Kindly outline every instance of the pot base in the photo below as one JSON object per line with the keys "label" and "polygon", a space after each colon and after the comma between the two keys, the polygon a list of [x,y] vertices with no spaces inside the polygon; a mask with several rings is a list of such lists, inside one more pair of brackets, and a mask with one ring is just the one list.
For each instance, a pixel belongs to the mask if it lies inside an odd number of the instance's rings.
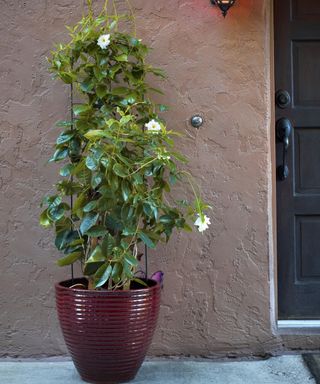
{"label": "pot base", "polygon": [[118,384],[127,383],[133,380],[134,380],[136,375],[132,376],[128,377],[129,378],[124,379],[109,381],[93,381],[84,377],[80,376],[83,381],[90,384]]}

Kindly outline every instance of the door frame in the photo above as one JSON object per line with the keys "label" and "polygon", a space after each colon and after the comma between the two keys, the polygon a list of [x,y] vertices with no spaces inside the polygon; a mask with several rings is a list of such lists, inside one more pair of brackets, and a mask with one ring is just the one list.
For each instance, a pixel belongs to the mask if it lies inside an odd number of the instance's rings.
{"label": "door frame", "polygon": [[320,320],[278,320],[278,273],[277,262],[278,258],[277,251],[277,223],[276,176],[276,159],[275,112],[275,107],[274,96],[276,91],[275,82],[275,53],[274,10],[274,2],[280,0],[269,0],[267,20],[269,31],[267,35],[269,48],[270,52],[269,82],[270,116],[270,130],[269,138],[270,142],[269,161],[271,168],[268,173],[268,183],[269,187],[268,200],[268,231],[269,261],[270,307],[270,317],[271,329],[274,334],[285,335],[309,335],[320,334]]}
{"label": "door frame", "polygon": [[268,225],[269,258],[270,300],[270,316],[271,328],[274,334],[278,332],[278,291],[277,254],[277,230],[276,187],[276,172],[275,168],[276,160],[276,147],[275,126],[275,105],[274,101],[275,89],[275,43],[274,20],[274,2],[277,0],[269,0],[269,39],[270,61],[269,75],[270,85],[269,93],[270,107],[270,114],[271,114],[269,131],[270,149],[269,159],[271,166],[271,170],[268,172],[269,176],[269,182],[268,205],[269,206]]}

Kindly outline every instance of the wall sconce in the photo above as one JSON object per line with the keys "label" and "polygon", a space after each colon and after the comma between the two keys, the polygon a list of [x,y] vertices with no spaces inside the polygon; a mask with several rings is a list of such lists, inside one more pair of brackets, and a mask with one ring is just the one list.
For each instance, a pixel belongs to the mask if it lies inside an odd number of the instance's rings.
{"label": "wall sconce", "polygon": [[223,16],[226,17],[228,10],[234,5],[236,0],[210,0],[213,5],[217,5],[219,7],[222,12]]}

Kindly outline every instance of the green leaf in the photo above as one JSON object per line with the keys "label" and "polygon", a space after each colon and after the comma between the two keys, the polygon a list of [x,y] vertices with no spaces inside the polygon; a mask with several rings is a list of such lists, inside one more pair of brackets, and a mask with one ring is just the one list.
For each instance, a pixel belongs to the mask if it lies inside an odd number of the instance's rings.
{"label": "green leaf", "polygon": [[47,212],[48,212],[48,217],[54,222],[59,220],[64,216],[65,210],[64,206],[62,204],[56,207],[50,207]]}
{"label": "green leaf", "polygon": [[94,275],[97,271],[105,262],[105,259],[104,261],[100,261],[95,263],[86,263],[84,264],[83,273],[85,276],[89,276]]}
{"label": "green leaf", "polygon": [[92,79],[88,79],[86,80],[80,84],[80,88],[83,92],[87,93],[91,92],[94,86],[94,83],[90,80]]}
{"label": "green leaf", "polygon": [[118,152],[117,156],[123,163],[129,167],[132,166],[132,160],[127,158],[127,157],[122,155],[119,153]]}
{"label": "green leaf", "polygon": [[132,80],[135,84],[137,81],[135,80],[140,80],[144,77],[145,73],[144,69],[140,67],[133,67],[131,72],[126,72],[126,74],[130,79],[132,83]]}
{"label": "green leaf", "polygon": [[143,204],[143,212],[147,215],[145,216],[152,217],[153,215],[153,213],[151,205],[147,202]]}
{"label": "green leaf", "polygon": [[76,79],[74,75],[70,73],[64,72],[59,72],[58,74],[62,81],[67,84],[70,84]]}
{"label": "green leaf", "polygon": [[130,90],[130,89],[123,87],[117,87],[113,89],[112,89],[111,93],[114,95],[120,96],[127,95]]}
{"label": "green leaf", "polygon": [[131,255],[129,254],[125,254],[124,258],[126,262],[130,265],[135,267],[136,266],[139,264],[137,259]]}
{"label": "green leaf", "polygon": [[91,185],[93,189],[94,187],[94,189],[101,184],[103,178],[101,173],[97,173],[99,174],[93,174],[91,180]]}
{"label": "green leaf", "polygon": [[56,66],[59,71],[61,67],[61,63],[62,64],[60,60],[54,60],[53,62],[55,66]]}
{"label": "green leaf", "polygon": [[111,22],[109,26],[109,28],[110,30],[114,29],[117,24],[117,21],[115,20]]}
{"label": "green leaf", "polygon": [[58,127],[69,127],[73,125],[73,122],[71,121],[58,121],[55,125]]}
{"label": "green leaf", "polygon": [[169,178],[169,182],[172,186],[173,185],[177,182],[177,178],[175,174],[170,173]]}
{"label": "green leaf", "polygon": [[102,252],[101,246],[99,245],[97,245],[93,251],[91,253],[87,261],[85,262],[88,263],[105,262],[106,260]]}
{"label": "green leaf", "polygon": [[90,105],[84,104],[78,104],[73,107],[74,114],[77,115],[87,112],[91,109]]}
{"label": "green leaf", "polygon": [[183,230],[185,230],[187,232],[192,232],[192,228],[187,224],[185,223],[183,226]]}
{"label": "green leaf", "polygon": [[80,230],[82,234],[83,234],[95,225],[99,217],[99,214],[89,213],[83,218],[83,219],[80,226]]}
{"label": "green leaf", "polygon": [[65,165],[61,168],[59,173],[60,173],[61,176],[65,177],[70,176],[72,171],[74,167],[74,165],[72,164],[67,164]]}
{"label": "green leaf", "polygon": [[144,183],[143,177],[142,177],[140,173],[135,173],[133,176],[134,180],[134,184],[140,185]]}
{"label": "green leaf", "polygon": [[57,190],[63,194],[69,196],[78,193],[80,193],[83,188],[80,184],[76,182],[72,182],[67,180],[62,180],[64,181],[61,181],[56,184]]}
{"label": "green leaf", "polygon": [[93,157],[97,160],[101,160],[100,159],[104,153],[104,150],[102,146],[96,145],[96,146],[91,148],[91,152],[93,153]]}
{"label": "green leaf", "polygon": [[95,276],[97,280],[96,285],[95,283],[95,288],[98,288],[104,285],[108,280],[109,279],[112,272],[112,266],[110,265],[105,264],[101,266],[96,273]]}
{"label": "green leaf", "polygon": [[123,271],[126,277],[130,279],[132,279],[133,275],[133,271],[131,266],[125,261],[123,264]]}
{"label": "green leaf", "polygon": [[109,173],[111,174],[108,174],[108,182],[110,186],[111,191],[116,192],[118,190],[119,186],[119,180],[118,176],[113,173]]}
{"label": "green leaf", "polygon": [[149,87],[148,90],[159,94],[162,95],[164,95],[164,92],[161,90],[153,87]]}
{"label": "green leaf", "polygon": [[156,68],[152,67],[148,69],[150,70],[149,71],[153,73],[154,75],[159,76],[163,78],[166,78],[166,73],[160,68]]}
{"label": "green leaf", "polygon": [[106,168],[108,167],[109,163],[109,159],[105,157],[102,157],[100,161],[102,165]]}
{"label": "green leaf", "polygon": [[90,130],[84,135],[87,139],[91,140],[94,139],[98,139],[106,136],[106,132],[102,130]]}
{"label": "green leaf", "polygon": [[109,71],[109,72],[111,79],[113,79],[116,73],[121,69],[121,65],[119,64],[112,66]]}
{"label": "green leaf", "polygon": [[125,202],[128,200],[130,195],[131,191],[129,184],[126,180],[123,180],[121,185],[122,193],[123,198]]}
{"label": "green leaf", "polygon": [[139,45],[140,43],[141,42],[137,39],[133,37],[132,38],[131,36],[129,41],[131,46],[135,47]]}
{"label": "green leaf", "polygon": [[98,97],[102,99],[108,92],[108,91],[107,87],[103,85],[99,85],[96,89],[96,93]]}
{"label": "green leaf", "polygon": [[133,227],[127,227],[123,228],[122,233],[123,236],[135,236],[136,232],[136,227],[132,226]]}
{"label": "green leaf", "polygon": [[84,254],[80,251],[76,252],[74,252],[69,254],[66,256],[62,258],[57,261],[57,264],[62,267],[62,266],[66,266],[72,264],[76,261],[80,259],[83,255]]}
{"label": "green leaf", "polygon": [[166,224],[173,224],[174,222],[174,218],[172,216],[168,215],[164,215],[160,217],[159,220],[161,223]]}
{"label": "green leaf", "polygon": [[152,205],[150,205],[155,219],[156,221],[158,218],[158,208],[154,205],[150,204]]}
{"label": "green leaf", "polygon": [[68,155],[68,149],[64,148],[60,149],[57,149],[52,157],[49,161],[50,162],[54,162],[59,161],[65,159]]}
{"label": "green leaf", "polygon": [[106,235],[107,231],[104,226],[96,225],[98,226],[94,226],[87,231],[86,230],[86,235],[93,237],[101,237],[105,235]]}
{"label": "green leaf", "polygon": [[[67,243],[67,240],[71,233],[72,236],[73,231],[71,231],[68,229],[64,229],[60,231],[59,231],[56,233],[55,244],[58,250],[62,250],[66,247]],[[71,238],[72,240],[72,237]]]}
{"label": "green leaf", "polygon": [[81,251],[82,253],[83,249],[82,245],[71,246],[69,243],[68,246],[65,248],[64,253],[65,254],[69,254],[77,251]]}
{"label": "green leaf", "polygon": [[90,122],[89,122],[85,120],[79,120],[81,119],[77,120],[76,120],[75,124],[76,128],[80,131],[86,131],[90,126]]}
{"label": "green leaf", "polygon": [[135,277],[131,280],[134,281],[140,284],[145,287],[148,287],[148,285],[142,280],[138,278]]}
{"label": "green leaf", "polygon": [[86,194],[85,193],[81,193],[74,202],[73,207],[73,212],[77,213],[80,216],[78,211],[85,205],[87,198]]}
{"label": "green leaf", "polygon": [[154,248],[156,247],[155,243],[151,240],[145,232],[141,231],[138,234],[139,238],[150,248]]}
{"label": "green leaf", "polygon": [[99,66],[103,66],[107,64],[108,64],[108,58],[103,56],[99,61]]}
{"label": "green leaf", "polygon": [[[76,246],[84,244],[84,239],[82,238],[78,238],[77,236],[77,238],[69,243],[69,246]],[[78,237],[79,235],[77,231],[73,231],[77,234]]]}
{"label": "green leaf", "polygon": [[86,159],[86,164],[87,168],[91,170],[92,171],[96,170],[97,169],[99,164],[97,160],[93,157],[92,156],[88,156]]}
{"label": "green leaf", "polygon": [[148,167],[148,169],[147,167],[144,173],[144,175],[148,177],[148,176],[152,176],[153,175],[153,171],[152,167]]}
{"label": "green leaf", "polygon": [[122,271],[123,267],[122,269],[122,264],[120,263],[115,263],[115,265],[113,267],[112,273],[112,277],[115,282],[118,282],[120,280]]}
{"label": "green leaf", "polygon": [[57,145],[62,144],[69,141],[74,135],[74,133],[72,133],[62,132],[57,139],[56,142]]}
{"label": "green leaf", "polygon": [[129,49],[127,45],[122,45],[124,44],[117,43],[117,49],[123,53],[127,54],[129,53]]}
{"label": "green leaf", "polygon": [[125,178],[123,177],[127,177],[129,173],[128,174],[128,170],[125,167],[118,163],[116,163],[115,165],[114,163],[113,169],[114,173],[120,177]]}
{"label": "green leaf", "polygon": [[160,112],[164,112],[169,110],[169,107],[167,106],[168,105],[158,104],[158,109],[159,107]]}
{"label": "green leaf", "polygon": [[91,174],[90,170],[86,168],[85,163],[85,161],[78,163],[79,167],[77,166],[73,173],[79,180],[82,184],[86,184],[90,183],[91,178]]}
{"label": "green leaf", "polygon": [[79,242],[84,240],[83,239],[79,239],[79,235],[77,231],[74,231],[70,229],[63,229],[59,231],[58,231],[54,242],[55,246],[59,249],[59,252],[67,247],[74,246],[79,246]]}
{"label": "green leaf", "polygon": [[90,201],[89,203],[84,206],[83,211],[85,212],[89,212],[93,210],[97,207],[98,201],[99,200],[93,200],[95,201]]}
{"label": "green leaf", "polygon": [[115,60],[119,62],[127,62],[128,60],[128,56],[126,54],[122,54],[113,58],[115,59]]}
{"label": "green leaf", "polygon": [[72,138],[69,143],[69,155],[72,161],[75,159],[80,160],[81,152],[81,142],[79,138]]}
{"label": "green leaf", "polygon": [[94,74],[96,78],[99,82],[105,78],[105,76],[104,71],[101,71],[100,68],[96,67],[94,67],[93,70]]}
{"label": "green leaf", "polygon": [[170,190],[170,185],[166,182],[164,182],[163,185],[163,187],[166,192],[170,192],[171,188]]}
{"label": "green leaf", "polygon": [[52,207],[57,206],[61,204],[62,200],[60,196],[54,195],[56,196],[52,196],[48,198],[46,198],[46,201],[49,207]]}
{"label": "green leaf", "polygon": [[107,234],[104,239],[101,245],[103,253],[103,254],[107,255],[111,255],[114,247],[115,245],[115,241],[113,237],[109,234]]}
{"label": "green leaf", "polygon": [[100,267],[105,263],[105,259],[103,262],[89,263],[85,263],[83,273],[85,276],[89,276],[95,274]]}
{"label": "green leaf", "polygon": [[44,227],[49,227],[51,224],[51,222],[49,218],[48,217],[47,213],[47,209],[41,213],[40,218],[40,224]]}
{"label": "green leaf", "polygon": [[177,152],[171,152],[171,153],[175,158],[184,163],[188,163],[188,159],[186,157],[181,154]]}

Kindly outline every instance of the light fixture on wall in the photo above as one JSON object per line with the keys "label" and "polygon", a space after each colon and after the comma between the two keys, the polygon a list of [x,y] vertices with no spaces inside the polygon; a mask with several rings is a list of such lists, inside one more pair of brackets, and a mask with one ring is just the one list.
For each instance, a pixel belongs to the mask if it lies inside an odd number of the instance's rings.
{"label": "light fixture on wall", "polygon": [[217,5],[220,9],[221,10],[224,17],[226,16],[229,9],[234,5],[236,0],[210,0],[213,5]]}

